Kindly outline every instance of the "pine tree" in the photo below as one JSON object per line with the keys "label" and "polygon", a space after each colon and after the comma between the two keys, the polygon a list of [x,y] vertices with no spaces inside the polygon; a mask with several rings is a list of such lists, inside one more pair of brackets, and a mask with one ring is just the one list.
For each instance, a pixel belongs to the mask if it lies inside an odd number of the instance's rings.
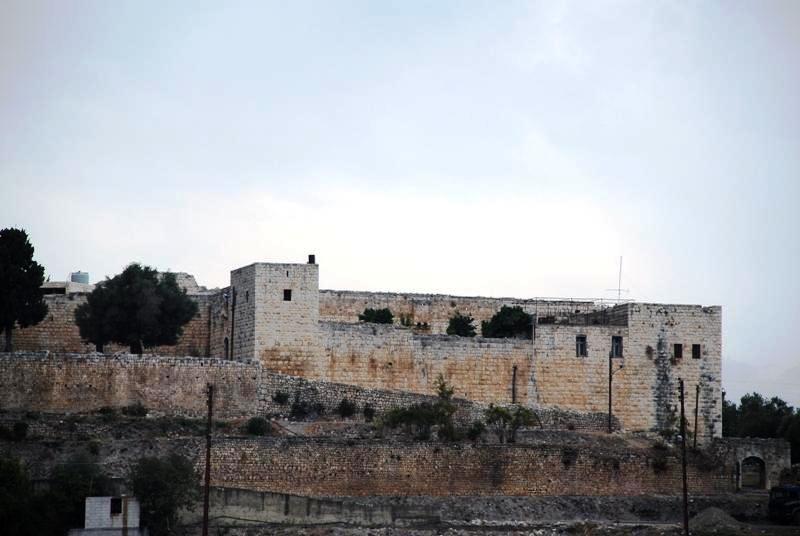
{"label": "pine tree", "polygon": [[129,346],[132,353],[141,355],[144,348],[160,345],[174,345],[182,333],[182,329],[198,312],[197,304],[178,286],[174,273],[159,274],[155,269],[134,263],[130,265],[120,274],[97,285],[94,291],[89,295],[86,303],[79,306],[75,313],[75,319],[84,340],[94,343],[100,352],[105,344],[112,342]]}
{"label": "pine tree", "polygon": [[0,229],[0,327],[5,333],[4,352],[13,351],[12,340],[13,329],[18,326],[23,328],[38,324],[47,316],[48,308],[42,297],[41,287],[44,281],[44,267],[33,260],[34,249],[25,230],[12,228]]}

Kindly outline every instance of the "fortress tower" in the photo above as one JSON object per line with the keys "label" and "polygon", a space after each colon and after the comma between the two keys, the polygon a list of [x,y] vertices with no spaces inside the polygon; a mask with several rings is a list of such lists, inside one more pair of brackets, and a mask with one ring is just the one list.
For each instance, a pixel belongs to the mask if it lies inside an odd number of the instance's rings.
{"label": "fortress tower", "polygon": [[319,267],[314,261],[314,256],[310,255],[308,264],[256,263],[231,271],[232,326],[231,357],[235,359],[256,359],[269,366],[277,360],[283,362],[297,360],[314,353],[317,347],[319,315]]}

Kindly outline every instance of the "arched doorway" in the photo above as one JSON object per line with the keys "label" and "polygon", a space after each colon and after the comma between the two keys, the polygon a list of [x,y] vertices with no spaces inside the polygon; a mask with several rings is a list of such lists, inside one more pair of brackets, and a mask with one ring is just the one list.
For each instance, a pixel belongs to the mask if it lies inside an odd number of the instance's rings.
{"label": "arched doorway", "polygon": [[766,485],[766,477],[765,462],[760,458],[753,455],[743,459],[740,466],[740,485],[742,489],[765,489]]}

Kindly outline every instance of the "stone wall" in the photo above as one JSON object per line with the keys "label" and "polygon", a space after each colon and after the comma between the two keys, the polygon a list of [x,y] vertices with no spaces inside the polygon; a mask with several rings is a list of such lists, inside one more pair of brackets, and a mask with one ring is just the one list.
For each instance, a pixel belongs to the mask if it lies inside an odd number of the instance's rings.
{"label": "stone wall", "polygon": [[[768,489],[780,483],[780,476],[783,469],[791,466],[791,446],[787,441],[780,439],[742,438],[725,438],[715,441],[715,448],[725,457],[732,458],[740,468],[742,463],[746,458],[755,457],[764,462],[765,472],[764,488]],[[736,471],[736,485],[741,488],[741,470]]]}
{"label": "stone wall", "polygon": [[[612,409],[627,430],[660,430],[678,426],[679,404],[678,381],[681,377],[685,383],[685,410],[690,430],[694,430],[694,410],[697,399],[696,386],[700,385],[698,436],[705,443],[710,437],[721,437],[721,311],[719,307],[705,307],[689,305],[633,304],[619,306],[627,311],[628,325],[537,325],[535,336],[533,373],[527,382],[532,402],[547,406],[555,406],[589,412],[608,411],[608,359],[613,336],[623,336],[623,357],[613,359]],[[577,335],[587,336],[588,356],[576,356],[575,340]],[[675,358],[674,346],[677,342],[683,345],[683,358]],[[699,360],[692,357],[692,344],[700,344],[701,352]]]}
{"label": "stone wall", "polygon": [[[589,446],[575,447],[569,437],[532,445],[491,445],[419,443],[394,444],[295,439],[228,439],[215,442],[212,451],[212,484],[217,486],[313,496],[339,497],[344,496],[547,495],[579,495],[583,496],[677,494],[681,488],[681,465],[678,459],[669,455],[664,468],[654,467],[654,456],[647,449],[606,450]],[[733,490],[733,474],[730,465],[707,470],[691,465],[689,469],[689,486],[696,494],[714,494]]]}
{"label": "stone wall", "polygon": [[[266,370],[257,362],[237,362],[224,360],[123,355],[22,353],[0,354],[0,410],[59,412],[79,412],[96,410],[103,407],[123,407],[139,402],[151,411],[202,417],[206,411],[206,387],[209,382],[215,385],[215,415],[221,419],[270,414],[285,414],[289,407],[278,403],[273,399],[278,392],[289,394],[290,403],[296,398],[312,405],[319,404],[331,415],[345,397],[360,409],[369,403],[378,413],[422,402],[434,402],[434,396],[394,390],[365,388],[354,385],[313,380],[285,375]],[[605,414],[562,410],[554,408],[540,408],[538,412],[544,428],[590,431],[604,430]],[[464,424],[481,417],[487,406],[456,398],[457,419]]]}
{"label": "stone wall", "polygon": [[[318,334],[323,346],[319,355],[311,355],[295,352],[274,353],[261,361],[265,367],[276,372],[369,388],[399,390],[430,395],[436,394],[436,380],[440,373],[455,388],[457,396],[480,402],[511,403],[512,399],[523,404],[529,401],[526,379],[530,376],[532,349],[530,340],[468,338],[420,334],[406,328],[374,324],[349,324],[333,322],[320,322]],[[516,388],[512,386],[516,377]]]}
{"label": "stone wall", "polygon": [[212,382],[216,387],[215,396],[220,418],[254,414],[261,382],[261,367],[255,364],[196,358],[164,358],[144,356],[95,354],[46,354],[14,353],[0,355],[0,408],[57,412],[77,412],[95,410],[104,406],[121,407],[139,402],[156,411],[201,415],[206,412],[206,385]]}
{"label": "stone wall", "polygon": [[[14,349],[18,351],[48,351],[60,353],[81,353],[92,352],[96,349],[94,345],[81,340],[79,329],[75,321],[75,310],[87,300],[87,294],[83,293],[45,295],[44,299],[48,306],[48,313],[44,320],[35,326],[14,329],[13,340]],[[216,295],[211,293],[189,295],[198,305],[198,314],[184,326],[182,335],[177,345],[156,347],[145,349],[150,353],[160,355],[189,356],[203,357],[211,355],[210,346],[211,342],[209,325],[211,319],[210,306]],[[114,344],[109,344],[103,349],[107,352],[127,351],[127,348]]]}
{"label": "stone wall", "polygon": [[319,297],[320,319],[325,321],[351,323],[357,323],[359,314],[363,313],[365,308],[389,308],[394,315],[396,324],[400,324],[402,314],[414,325],[418,323],[427,325],[432,334],[445,334],[450,319],[456,311],[473,316],[479,334],[481,321],[488,320],[504,306],[519,306],[529,313],[544,316],[593,311],[596,307],[595,302],[583,300],[551,299],[531,299],[470,297],[433,294],[370,292],[330,290],[320,290]]}

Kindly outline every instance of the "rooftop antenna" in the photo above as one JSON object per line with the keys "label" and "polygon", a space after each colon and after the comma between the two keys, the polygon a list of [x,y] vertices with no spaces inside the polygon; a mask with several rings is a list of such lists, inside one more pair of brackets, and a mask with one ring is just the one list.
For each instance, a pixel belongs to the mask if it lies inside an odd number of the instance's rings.
{"label": "rooftop antenna", "polygon": [[616,291],[618,295],[617,301],[620,302],[621,300],[621,292],[630,292],[630,289],[621,289],[622,267],[622,261],[624,257],[620,256],[619,261],[619,270],[618,283],[618,287],[613,289],[606,289],[606,291]]}

